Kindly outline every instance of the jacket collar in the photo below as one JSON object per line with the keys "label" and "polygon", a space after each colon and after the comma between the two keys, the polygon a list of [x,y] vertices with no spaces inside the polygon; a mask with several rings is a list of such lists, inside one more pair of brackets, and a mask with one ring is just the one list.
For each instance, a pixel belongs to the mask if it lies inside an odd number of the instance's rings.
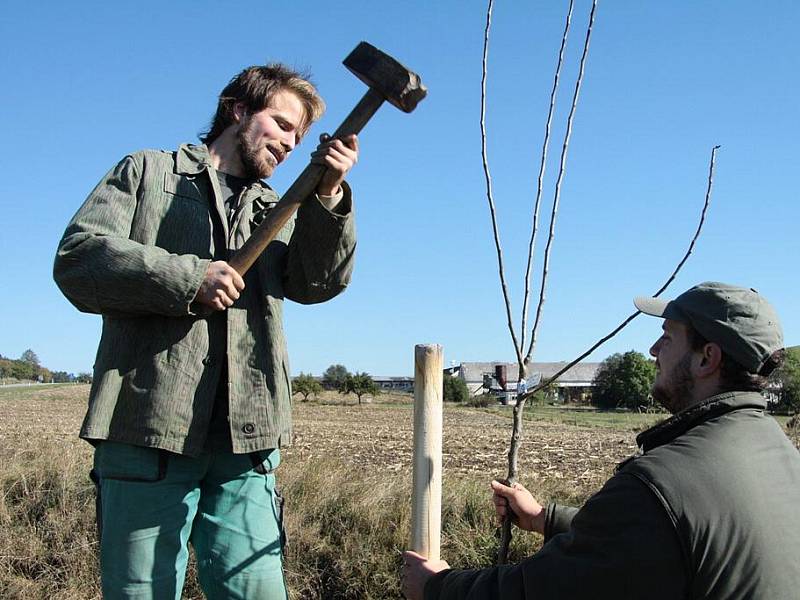
{"label": "jacket collar", "polygon": [[176,173],[184,175],[196,175],[211,165],[210,155],[207,146],[203,144],[201,145],[181,144],[176,153]]}
{"label": "jacket collar", "polygon": [[[181,144],[176,152],[176,173],[183,175],[196,175],[207,169],[213,169],[210,154],[208,148],[205,144],[196,145],[190,144]],[[272,188],[262,180],[258,180],[248,185],[248,190],[246,195],[250,199],[264,195],[267,191],[272,192]],[[256,194],[251,193],[252,190],[257,190]]]}
{"label": "jacket collar", "polygon": [[642,451],[646,452],[654,448],[670,442],[690,429],[709,420],[729,412],[740,409],[751,408],[762,410],[766,410],[766,400],[758,392],[725,392],[711,397],[674,415],[670,418],[657,424],[651,428],[640,433],[636,439]]}

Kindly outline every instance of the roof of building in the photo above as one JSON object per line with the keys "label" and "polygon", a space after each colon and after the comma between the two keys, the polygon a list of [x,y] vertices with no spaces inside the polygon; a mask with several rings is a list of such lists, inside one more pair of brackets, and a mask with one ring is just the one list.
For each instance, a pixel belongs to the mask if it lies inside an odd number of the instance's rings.
{"label": "roof of building", "polygon": [[[495,374],[495,365],[506,365],[506,376],[508,381],[518,381],[518,365],[514,363],[499,362],[465,362],[460,364],[460,373],[465,382],[482,382],[484,374]],[[584,383],[589,384],[594,378],[596,372],[601,363],[588,362],[576,364],[558,378],[561,383]],[[530,378],[537,378],[541,377],[546,379],[551,377],[568,364],[566,361],[560,362],[533,362],[530,369]]]}

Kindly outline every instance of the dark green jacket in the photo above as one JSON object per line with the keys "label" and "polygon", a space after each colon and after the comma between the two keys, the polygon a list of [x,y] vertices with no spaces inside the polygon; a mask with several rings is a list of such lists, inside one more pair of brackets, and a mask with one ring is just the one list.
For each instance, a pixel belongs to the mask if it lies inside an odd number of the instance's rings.
{"label": "dark green jacket", "polygon": [[58,247],[53,276],[64,294],[79,310],[103,315],[103,329],[94,368],[94,380],[81,436],[90,440],[110,440],[195,455],[203,450],[221,367],[227,356],[230,427],[233,451],[240,454],[291,443],[291,381],[282,321],[282,304],[285,297],[303,303],[323,302],[339,294],[349,282],[356,243],[349,188],[334,214],[314,198],[309,198],[245,276],[246,288],[234,305],[225,311],[227,335],[214,335],[213,321],[196,314],[192,302],[214,255],[221,256],[215,245],[215,228],[221,229],[229,250],[239,248],[278,198],[268,186],[258,181],[243,191],[229,228],[217,179],[206,146],[182,145],[176,152],[142,151],[126,157],[103,178],[71,221]]}
{"label": "dark green jacket", "polygon": [[700,599],[797,599],[800,582],[800,455],[771,416],[765,413],[765,401],[759,394],[737,392],[718,395],[669,419],[638,436],[641,453],[621,464],[613,478],[578,511],[548,506],[545,545],[536,555],[516,565],[469,571],[446,570],[431,579],[425,589],[425,600],[486,599]]}

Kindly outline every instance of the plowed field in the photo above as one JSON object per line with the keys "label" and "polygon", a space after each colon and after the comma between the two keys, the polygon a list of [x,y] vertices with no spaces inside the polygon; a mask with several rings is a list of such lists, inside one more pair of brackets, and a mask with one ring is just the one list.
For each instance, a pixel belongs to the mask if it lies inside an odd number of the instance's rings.
{"label": "plowed field", "polygon": [[[533,410],[525,419],[524,442],[519,457],[520,479],[525,482],[547,480],[560,488],[582,493],[599,487],[618,462],[636,450],[635,437],[637,432],[660,418],[656,415],[597,413],[587,409],[546,407]],[[358,406],[355,397],[344,397],[325,391],[319,401],[301,402],[297,395],[294,406],[294,444],[284,452],[284,462],[300,461],[323,456],[339,458],[354,469],[383,469],[390,473],[410,471],[413,433],[413,404],[408,395],[386,395]],[[91,447],[76,438],[88,399],[88,385],[69,385],[2,389],[0,395],[4,416],[0,424],[0,460],[7,461],[27,453],[35,453],[41,444],[62,444],[88,455]],[[511,430],[511,408],[479,409],[447,404],[444,410],[443,468],[446,476],[501,477],[506,472],[506,456]]]}
{"label": "plowed field", "polygon": [[[355,398],[325,393],[319,402],[300,402],[297,395],[294,408],[295,422],[293,445],[284,452],[284,462],[299,461],[322,456],[337,456],[357,469],[382,469],[395,473],[410,470],[413,432],[413,406],[408,396],[381,396],[379,400],[358,405]],[[525,441],[520,456],[520,474],[523,482],[541,478],[562,480],[565,488],[590,488],[599,486],[617,462],[635,450],[635,428],[629,425],[609,426],[570,424],[568,412],[558,412],[563,418],[553,419],[554,409],[543,409],[540,417],[536,411],[526,419]],[[0,459],[7,460],[35,451],[43,443],[63,444],[88,455],[91,447],[76,438],[89,396],[87,385],[3,389],[0,398],[5,416],[0,425]],[[478,409],[446,404],[444,415],[443,463],[445,474],[483,477],[502,476],[506,469],[506,455],[511,429],[511,409]]]}

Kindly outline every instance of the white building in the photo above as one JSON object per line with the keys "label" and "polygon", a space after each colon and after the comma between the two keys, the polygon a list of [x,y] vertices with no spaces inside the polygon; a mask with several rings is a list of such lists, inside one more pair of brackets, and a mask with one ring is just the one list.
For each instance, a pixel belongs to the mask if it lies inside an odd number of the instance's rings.
{"label": "white building", "polygon": [[[445,375],[457,376],[465,382],[471,395],[489,392],[504,393],[509,401],[516,398],[518,375],[518,364],[497,362],[467,362],[445,369]],[[586,400],[591,391],[593,379],[601,363],[578,363],[562,374],[554,385],[555,400],[563,402]],[[568,362],[533,362],[530,369],[531,374],[526,381],[528,391],[542,380],[549,379],[566,366]],[[505,367],[505,387],[501,386],[496,375],[499,367]]]}

